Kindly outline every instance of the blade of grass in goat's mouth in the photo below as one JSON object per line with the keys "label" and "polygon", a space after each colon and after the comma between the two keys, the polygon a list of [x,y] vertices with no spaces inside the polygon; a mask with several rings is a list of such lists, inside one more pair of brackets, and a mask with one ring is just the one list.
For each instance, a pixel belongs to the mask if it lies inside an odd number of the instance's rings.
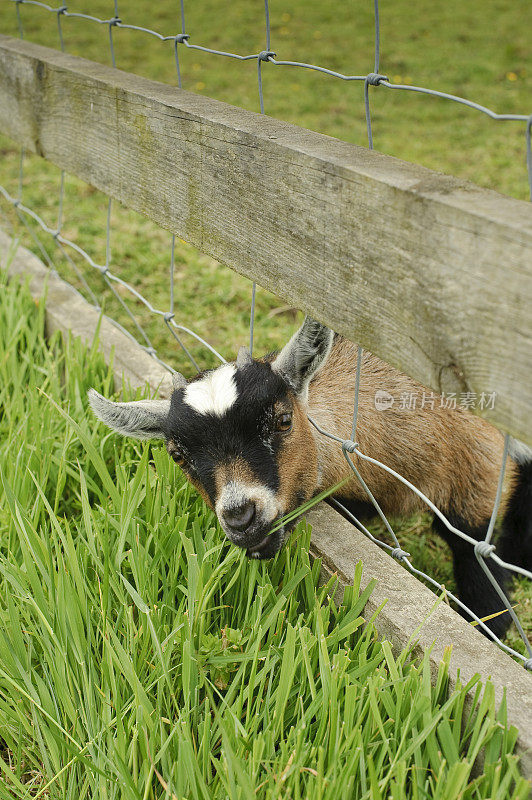
{"label": "blade of grass in goat's mouth", "polygon": [[327,497],[335,492],[345,484],[351,477],[346,477],[341,481],[328,489],[313,497],[308,501],[282,517],[274,524],[267,535],[270,535],[306,512]]}

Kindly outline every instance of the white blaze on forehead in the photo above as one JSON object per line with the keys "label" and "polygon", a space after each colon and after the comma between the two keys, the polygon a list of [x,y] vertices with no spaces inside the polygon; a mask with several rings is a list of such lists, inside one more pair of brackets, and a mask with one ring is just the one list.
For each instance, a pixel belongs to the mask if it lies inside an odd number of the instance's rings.
{"label": "white blaze on forehead", "polygon": [[199,413],[206,414],[223,415],[235,402],[237,398],[237,390],[234,378],[236,370],[235,365],[229,364],[222,366],[206,375],[201,379],[187,385],[183,399],[190,406]]}

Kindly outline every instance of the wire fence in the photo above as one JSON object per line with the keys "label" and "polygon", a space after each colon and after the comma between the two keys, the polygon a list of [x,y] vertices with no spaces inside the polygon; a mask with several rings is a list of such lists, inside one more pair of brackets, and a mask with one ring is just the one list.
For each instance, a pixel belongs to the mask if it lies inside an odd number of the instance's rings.
{"label": "wire fence", "polygon": [[[495,502],[484,539],[478,540],[452,525],[427,496],[402,476],[385,464],[362,452],[356,440],[358,421],[358,404],[363,350],[359,345],[357,355],[355,394],[351,438],[345,440],[319,426],[314,420],[310,420],[320,434],[337,442],[351,471],[368,496],[393,543],[382,541],[336,499],[330,500],[358,529],[412,572],[450,599],[479,625],[485,634],[532,671],[532,647],[509,600],[490,570],[490,562],[532,580],[532,572],[504,561],[497,555],[492,539],[500,506],[510,438],[506,434]],[[500,598],[517,629],[524,645],[525,655],[502,641],[486,624],[456,596],[426,573],[413,566],[409,553],[403,550],[395,531],[354,463],[354,456],[386,471],[416,494],[451,533],[471,545],[482,570]],[[219,50],[195,43],[194,32],[186,32],[185,0],[180,0],[179,9],[181,33],[165,35],[153,29],[126,23],[119,14],[118,0],[114,0],[113,15],[105,18],[70,11],[65,3],[54,7],[36,0],[10,0],[14,3],[20,37],[24,38],[23,6],[34,6],[56,15],[60,50],[65,50],[62,22],[68,18],[107,27],[109,49],[112,65],[116,67],[114,38],[121,28],[143,33],[164,43],[172,43],[178,87],[182,83],[179,51],[182,47],[240,61],[256,61],[258,97],[261,115],[265,113],[262,70],[267,67],[284,67],[315,71],[345,82],[358,81],[363,83],[365,116],[369,149],[373,149],[370,87],[418,93],[444,99],[470,108],[495,120],[522,124],[530,193],[532,201],[532,115],[499,113],[483,105],[455,95],[419,86],[390,82],[387,76],[380,72],[380,29],[378,0],[374,0],[374,60],[372,72],[358,75],[344,74],[324,66],[297,61],[279,60],[272,49],[268,0],[264,2],[264,35],[265,49],[257,53],[241,54]],[[170,304],[167,310],[156,308],[140,291],[111,271],[111,219],[112,199],[108,199],[106,233],[106,263],[98,264],[82,247],[62,234],[65,174],[61,172],[59,191],[59,210],[56,227],[50,227],[41,216],[22,202],[25,153],[21,149],[18,194],[15,198],[0,184],[0,194],[12,206],[50,268],[56,270],[45,247],[28,222],[28,217],[51,239],[72,267],[94,306],[101,311],[97,297],[72,257],[71,252],[82,258],[88,267],[100,274],[129,319],[135,331],[136,337],[113,318],[109,320],[127,335],[139,343],[147,353],[172,372],[173,368],[159,357],[147,333],[116,288],[121,287],[153,314],[161,319],[196,371],[200,371],[200,366],[183,340],[184,336],[193,337],[221,362],[226,363],[225,358],[201,336],[176,321],[175,299],[175,253],[176,237],[172,235],[170,250]],[[253,353],[254,335],[256,286],[254,282],[251,293],[249,350]]]}

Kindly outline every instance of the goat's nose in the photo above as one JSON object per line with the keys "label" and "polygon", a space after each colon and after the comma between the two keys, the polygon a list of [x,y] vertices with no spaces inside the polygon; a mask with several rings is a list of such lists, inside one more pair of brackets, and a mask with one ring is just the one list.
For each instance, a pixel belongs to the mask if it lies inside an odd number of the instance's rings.
{"label": "goat's nose", "polygon": [[230,528],[241,532],[245,531],[250,525],[255,517],[256,509],[255,503],[250,500],[240,505],[225,509],[223,512],[223,520]]}

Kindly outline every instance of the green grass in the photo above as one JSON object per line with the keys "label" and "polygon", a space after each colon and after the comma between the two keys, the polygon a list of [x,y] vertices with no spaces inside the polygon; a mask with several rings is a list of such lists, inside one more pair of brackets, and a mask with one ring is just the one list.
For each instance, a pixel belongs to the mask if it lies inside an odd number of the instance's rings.
{"label": "green grass", "polygon": [[[156,798],[332,798],[468,800],[525,800],[530,784],[520,777],[514,749],[517,733],[505,723],[505,706],[495,709],[493,686],[476,681],[449,693],[446,662],[432,685],[428,657],[413,665],[406,650],[395,658],[387,642],[379,638],[373,620],[363,619],[364,605],[372,587],[360,592],[361,566],[340,607],[330,599],[334,586],[318,588],[319,562],[308,562],[309,531],[300,524],[288,545],[271,563],[251,561],[224,539],[212,516],[161,447],[136,445],[106,432],[87,412],[87,388],[112,392],[112,373],[97,352],[71,340],[44,339],[43,304],[34,304],[27,290],[0,279],[0,800],[42,797],[146,800]],[[464,710],[466,691],[473,691],[473,713]],[[474,764],[482,747],[485,753],[482,771]]]}
{"label": "green grass", "polygon": [[[444,4],[421,0],[381,0],[381,70],[396,82],[416,84],[465,96],[500,112],[531,113],[532,78],[530,28],[532,13],[528,0],[469,0],[449,0]],[[455,175],[521,199],[528,197],[523,123],[496,122],[479,113],[447,101],[379,87],[370,92],[375,149]],[[360,75],[373,69],[373,2],[321,3],[304,0],[274,0],[270,3],[272,46],[279,58],[306,61]],[[248,340],[250,283],[184,242],[176,242],[176,321],[199,332],[228,359]],[[347,83],[304,70],[264,66],[262,70],[266,113],[365,146],[367,142],[361,84]],[[138,215],[114,203],[112,218],[112,269],[161,308],[169,307],[170,235]],[[265,46],[262,2],[203,0],[186,3],[187,27],[193,42],[240,53],[256,52]],[[258,112],[256,64],[237,62],[180,47],[183,87]],[[98,263],[105,263],[106,197],[77,179],[66,177],[63,233],[86,249]],[[114,31],[117,66],[164,82],[177,83],[172,46],[131,30]],[[415,555],[414,563],[454,590],[449,550],[430,531],[430,517],[420,515],[394,522],[403,547]],[[281,300],[258,289],[255,338],[257,353],[278,349],[293,330],[299,315]],[[36,157],[26,158],[22,198],[52,226],[57,222],[59,169]],[[67,52],[110,63],[106,27],[64,18],[63,27]],[[180,29],[176,3],[139,1],[118,4],[124,20],[169,34]],[[161,355],[189,376],[191,367],[159,319],[153,319],[139,302],[130,303]],[[26,38],[49,46],[58,47],[56,16],[36,7],[22,6],[20,10]],[[13,143],[0,135],[0,181],[15,195],[18,184],[18,152]],[[76,259],[108,313],[126,323],[124,314],[101,279]],[[532,588],[525,578],[516,580],[515,601],[526,629],[532,632]],[[110,0],[73,1],[68,8],[108,18],[114,9]],[[0,31],[18,36],[14,3],[0,4]],[[0,211],[31,248],[38,250],[7,204],[0,200]],[[76,282],[72,269],[49,240],[42,240],[63,275]],[[186,340],[198,362],[205,368],[216,363],[210,353]],[[522,652],[523,644],[511,630],[507,641]],[[370,528],[386,539],[378,520]]]}

